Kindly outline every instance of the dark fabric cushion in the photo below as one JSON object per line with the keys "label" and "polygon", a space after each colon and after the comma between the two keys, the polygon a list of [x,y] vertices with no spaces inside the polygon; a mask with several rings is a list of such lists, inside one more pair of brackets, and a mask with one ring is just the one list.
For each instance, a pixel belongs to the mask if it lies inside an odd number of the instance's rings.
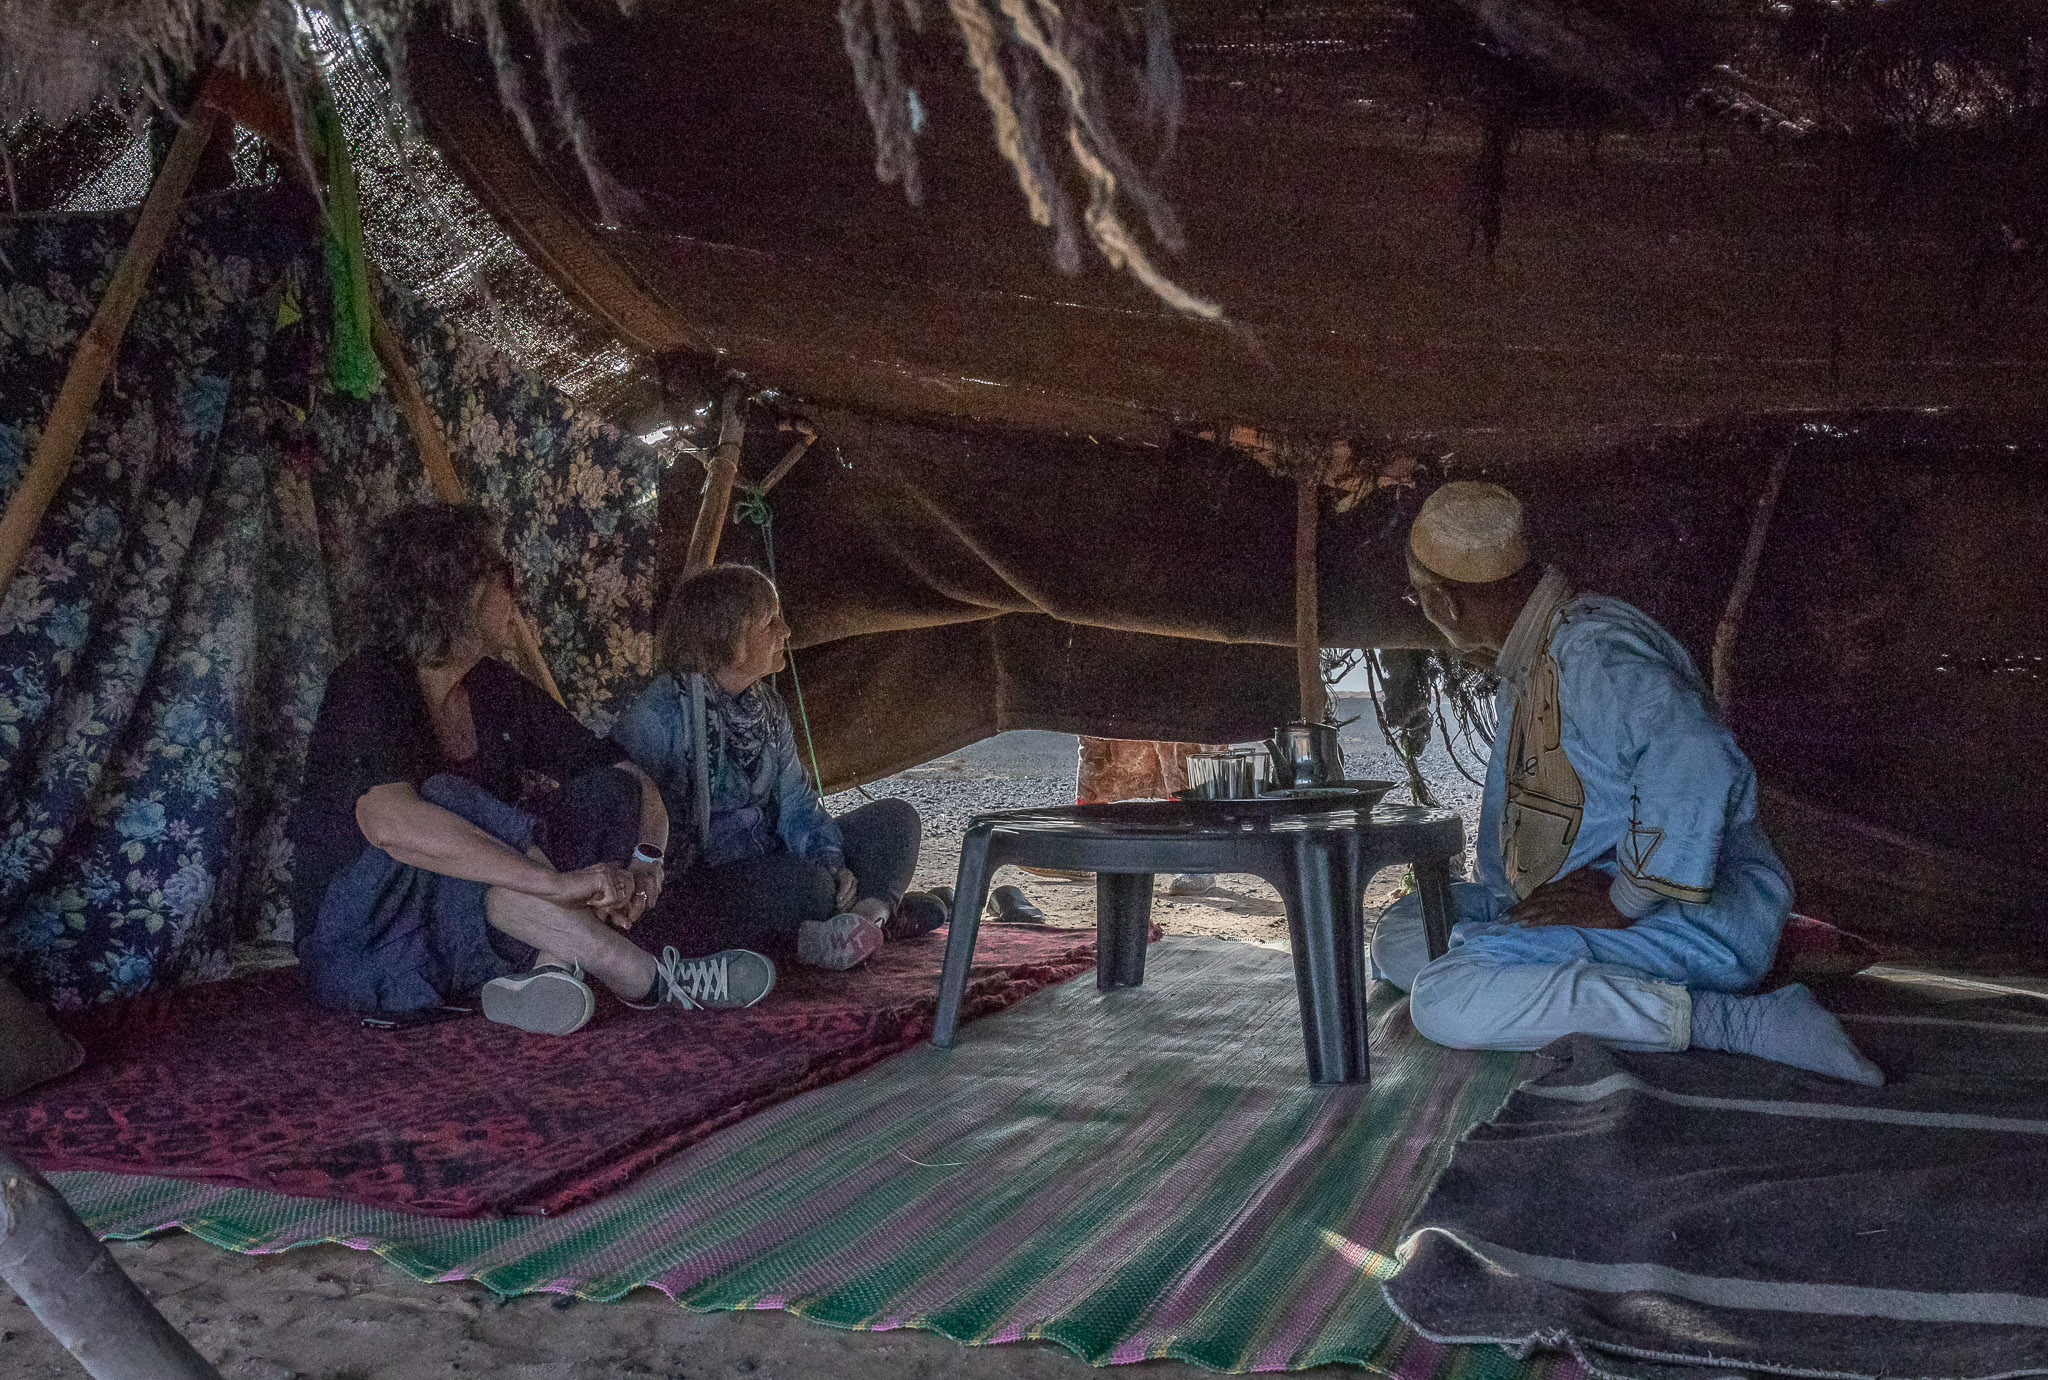
{"label": "dark fabric cushion", "polygon": [[54,1027],[46,1011],[28,1001],[10,980],[0,976],[0,1100],[6,1100],[33,1087],[78,1069],[85,1056],[80,1044]]}

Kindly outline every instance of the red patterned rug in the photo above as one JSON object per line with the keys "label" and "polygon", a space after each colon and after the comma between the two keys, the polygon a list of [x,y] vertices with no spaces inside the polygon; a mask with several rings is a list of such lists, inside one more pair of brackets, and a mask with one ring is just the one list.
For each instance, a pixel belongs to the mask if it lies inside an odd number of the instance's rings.
{"label": "red patterned rug", "polygon": [[[863,968],[843,975],[785,965],[776,992],[751,1011],[637,1012],[603,997],[594,1023],[570,1038],[528,1035],[475,1017],[397,1031],[367,1030],[358,1017],[313,1008],[290,967],[186,989],[110,1020],[82,1018],[71,1026],[89,1055],[80,1071],[0,1107],[0,1142],[41,1170],[98,1170],[177,1177],[449,1217],[556,1213],[606,1194],[684,1146],[803,1091],[848,1077],[927,1037],[933,1022],[944,934],[888,945]],[[1093,932],[984,924],[962,1020],[986,1014],[1093,967]]]}

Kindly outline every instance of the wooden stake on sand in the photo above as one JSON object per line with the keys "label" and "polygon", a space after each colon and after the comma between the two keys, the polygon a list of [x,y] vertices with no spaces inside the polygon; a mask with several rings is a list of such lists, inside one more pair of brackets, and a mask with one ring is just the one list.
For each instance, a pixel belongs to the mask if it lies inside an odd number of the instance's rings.
{"label": "wooden stake on sand", "polygon": [[1295,476],[1297,491],[1295,559],[1296,649],[1300,720],[1316,724],[1325,720],[1326,708],[1322,676],[1319,625],[1317,542],[1321,480],[1320,467],[1305,465]]}
{"label": "wooden stake on sand", "polygon": [[[371,294],[372,344],[385,372],[395,405],[405,418],[414,437],[423,464],[436,495],[446,503],[463,503],[467,497],[439,424],[418,383],[401,342]],[[514,619],[515,655],[523,672],[560,704],[564,700],[540,650],[537,634],[528,616],[522,613]]]}
{"label": "wooden stake on sand", "polygon": [[67,1351],[97,1380],[222,1380],[217,1371],[170,1325],[53,1188],[38,1175],[0,1152],[0,1275]]}
{"label": "wooden stake on sand", "polygon": [[0,519],[0,599],[4,597],[32,543],[42,517],[68,474],[134,309],[143,294],[150,273],[176,221],[176,214],[222,115],[209,96],[213,86],[210,78],[189,110],[144,201],[126,249],[78,346],[28,467]]}
{"label": "wooden stake on sand", "polygon": [[715,561],[736,478],[745,425],[745,388],[736,382],[728,386],[721,401],[719,437],[707,471],[701,502],[695,520],[681,576],[685,579],[709,567]]}

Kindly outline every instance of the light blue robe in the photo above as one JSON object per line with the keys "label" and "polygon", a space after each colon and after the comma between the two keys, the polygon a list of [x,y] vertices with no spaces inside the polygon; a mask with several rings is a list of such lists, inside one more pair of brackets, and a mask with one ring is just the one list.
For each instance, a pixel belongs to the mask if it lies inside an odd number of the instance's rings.
{"label": "light blue robe", "polygon": [[[1541,653],[1543,628],[1534,626],[1504,649],[1495,741],[1488,767],[1477,846],[1477,880],[1455,887],[1458,913],[1451,940],[1501,964],[1551,964],[1582,960],[1622,966],[1688,988],[1734,993],[1749,991],[1768,969],[1793,898],[1790,879],[1758,823],[1755,771],[1724,725],[1688,653],[1647,615],[1620,600],[1585,593],[1544,608],[1535,598],[1525,617],[1547,613],[1548,644],[1562,716],[1562,747],[1583,788],[1583,812],[1556,877],[1590,866],[1614,879],[1609,896],[1635,923],[1619,930],[1513,926],[1499,920],[1518,897],[1501,846],[1514,711]],[[1525,890],[1544,878],[1524,879]]]}

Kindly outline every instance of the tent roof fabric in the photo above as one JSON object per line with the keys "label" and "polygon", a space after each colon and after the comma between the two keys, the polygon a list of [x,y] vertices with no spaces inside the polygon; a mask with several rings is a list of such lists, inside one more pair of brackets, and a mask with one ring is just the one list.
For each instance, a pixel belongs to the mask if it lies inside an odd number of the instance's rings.
{"label": "tent roof fabric", "polygon": [[[440,12],[380,0],[340,0],[376,49],[455,168],[576,310],[603,329],[523,330],[534,349],[576,347],[596,376],[634,375],[617,407],[646,413],[653,354],[685,381],[720,363],[800,399],[886,415],[952,417],[1157,442],[1187,423],[1231,419],[1325,435],[1429,436],[1467,456],[1724,415],[1819,407],[2005,407],[2044,383],[2042,243],[2038,53],[2048,29],[2025,8],[1911,0],[1883,5],[1421,0],[1249,5],[1217,0],[1074,3],[1042,53],[1008,17],[991,30],[1018,111],[1038,113],[1040,192],[1097,230],[1104,214],[1068,162],[1056,56],[1078,61],[1091,120],[1122,138],[1121,181],[1155,189],[1171,216],[1122,207],[1134,250],[1227,314],[1222,324],[1182,315],[1098,254],[1063,274],[1056,233],[1030,227],[1026,198],[959,26],[879,3],[894,29],[878,55],[833,7],[806,0],[654,0],[627,13],[593,2],[563,25],[554,5],[488,0],[451,11],[474,37],[451,35]],[[286,82],[303,37],[275,11],[222,5],[129,7],[116,27],[96,7],[59,3],[15,8],[0,23],[0,43],[38,57],[0,79],[0,114],[59,113],[169,76],[206,53]],[[1159,15],[1171,18],[1179,73],[1161,65]]]}
{"label": "tent roof fabric", "polygon": [[[1418,120],[1414,63],[1393,52],[1344,84],[1320,80],[1298,46],[1247,91],[1236,47],[1187,54],[1188,96],[1177,149],[1158,179],[1186,225],[1186,253],[1166,259],[1178,279],[1227,306],[1228,325],[1187,318],[1099,264],[1069,278],[1053,264],[1048,236],[1025,228],[1015,179],[996,153],[970,70],[935,39],[917,69],[923,205],[878,182],[839,32],[823,6],[714,1],[648,9],[596,30],[577,54],[581,108],[598,155],[643,208],[601,238],[610,274],[644,286],[631,302],[759,380],[821,403],[899,415],[944,415],[1154,441],[1187,422],[1231,417],[1326,434],[1430,435],[1468,455],[1757,410],[1874,406],[2002,408],[2048,383],[2042,301],[1965,293],[1968,262],[1940,199],[1873,206],[1874,188],[1842,190],[1820,150],[1742,151],[1646,128],[1607,136],[1595,151],[1569,132],[1527,132],[1505,173],[1506,233],[1490,257],[1473,244],[1471,202],[1487,151],[1485,127],[1451,109],[1431,128]],[[475,185],[551,195],[557,216],[587,200],[567,151],[538,172],[499,103],[483,44],[423,33],[411,44],[408,84],[430,128]],[[1377,80],[1395,94],[1329,99]],[[1843,225],[1842,195],[1855,195],[1853,234]],[[680,71],[717,71],[719,81],[678,81]]]}

